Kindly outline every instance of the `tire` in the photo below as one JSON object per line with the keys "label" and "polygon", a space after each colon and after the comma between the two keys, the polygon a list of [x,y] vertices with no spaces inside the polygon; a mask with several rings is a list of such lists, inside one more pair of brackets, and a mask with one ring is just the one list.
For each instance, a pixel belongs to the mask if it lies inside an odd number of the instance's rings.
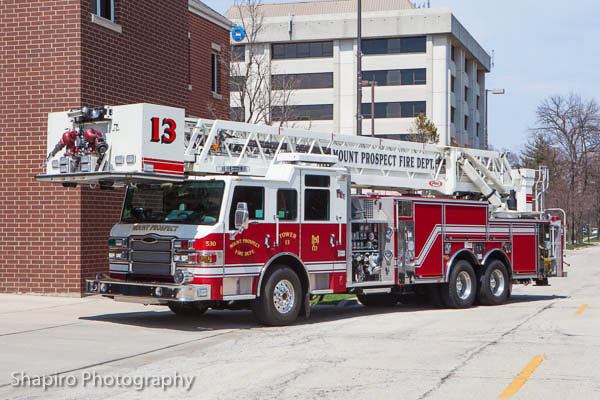
{"label": "tire", "polygon": [[398,303],[398,296],[390,293],[380,293],[376,294],[365,295],[367,294],[356,295],[360,303],[367,307],[392,307]]}
{"label": "tire", "polygon": [[207,311],[208,307],[200,305],[194,303],[176,302],[169,302],[168,305],[169,309],[178,316],[183,317],[197,317],[203,314]]}
{"label": "tire", "polygon": [[300,280],[295,272],[289,267],[282,265],[275,265],[271,274],[267,276],[262,288],[260,297],[255,300],[253,311],[258,321],[263,324],[269,326],[282,326],[291,324],[297,319],[302,303],[303,295]]}
{"label": "tire", "polygon": [[506,267],[500,260],[493,260],[486,268],[483,274],[482,274],[478,292],[478,300],[483,305],[498,305],[504,303],[508,298],[510,290],[510,283]]}
{"label": "tire", "polygon": [[476,275],[470,263],[465,260],[460,260],[453,266],[448,283],[444,284],[440,286],[440,294],[444,305],[450,308],[460,309],[472,306],[477,296],[477,282]]}

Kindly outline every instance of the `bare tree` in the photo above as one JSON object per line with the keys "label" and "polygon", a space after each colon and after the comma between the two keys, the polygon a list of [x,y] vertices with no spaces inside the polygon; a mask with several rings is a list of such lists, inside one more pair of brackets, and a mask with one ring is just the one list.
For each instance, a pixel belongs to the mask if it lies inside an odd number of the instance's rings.
{"label": "bare tree", "polygon": [[[569,237],[572,242],[582,241],[582,226],[593,217],[596,219],[600,212],[597,200],[600,196],[597,186],[600,146],[600,108],[595,100],[584,101],[575,93],[568,96],[552,96],[544,100],[537,109],[537,127],[533,130],[534,142],[538,141],[536,151],[532,153],[532,147],[529,148],[529,160],[538,165],[549,160],[554,168],[551,196],[553,205],[566,209],[571,225]],[[543,155],[545,145],[548,149],[547,154]]]}
{"label": "bare tree", "polygon": [[276,122],[284,125],[293,120],[291,101],[293,93],[297,85],[293,78],[274,80],[273,76],[276,72],[272,64],[271,59],[266,53],[265,45],[259,40],[264,31],[264,16],[261,9],[262,0],[236,0],[234,7],[237,21],[245,30],[246,36],[243,42],[244,52],[242,56],[239,47],[232,46],[231,61],[228,65],[231,87],[231,106],[235,113],[234,118],[245,122],[260,123],[270,125]]}

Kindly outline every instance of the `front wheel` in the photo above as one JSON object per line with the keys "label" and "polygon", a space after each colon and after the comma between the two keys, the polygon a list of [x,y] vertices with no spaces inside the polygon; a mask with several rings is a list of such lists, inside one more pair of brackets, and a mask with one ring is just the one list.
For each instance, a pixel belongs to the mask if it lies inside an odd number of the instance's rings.
{"label": "front wheel", "polygon": [[482,275],[478,293],[479,302],[484,305],[498,305],[504,303],[508,297],[510,290],[510,283],[505,265],[500,260],[493,260],[486,268]]}
{"label": "front wheel", "polygon": [[450,308],[467,308],[474,304],[477,292],[477,282],[475,273],[470,263],[465,260],[459,260],[454,266],[450,275],[448,283],[444,284],[440,286],[440,292],[443,303]]}
{"label": "front wheel", "polygon": [[255,302],[253,310],[256,317],[262,324],[272,326],[281,326],[293,323],[297,318],[301,307],[302,293],[301,283],[296,273],[287,266],[280,265],[274,267],[274,271],[267,277],[265,282],[261,291],[261,296]]}

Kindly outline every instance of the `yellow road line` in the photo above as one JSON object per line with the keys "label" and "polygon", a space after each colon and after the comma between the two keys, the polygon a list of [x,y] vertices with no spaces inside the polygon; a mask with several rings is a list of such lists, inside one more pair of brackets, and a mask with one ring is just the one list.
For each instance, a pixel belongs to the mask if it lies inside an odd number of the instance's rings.
{"label": "yellow road line", "polygon": [[502,393],[497,397],[500,399],[505,399],[510,397],[514,395],[526,382],[532,375],[537,368],[542,362],[546,357],[538,355],[533,358],[529,363]]}
{"label": "yellow road line", "polygon": [[583,304],[575,313],[575,314],[580,315],[581,315],[586,308],[587,308],[588,304]]}

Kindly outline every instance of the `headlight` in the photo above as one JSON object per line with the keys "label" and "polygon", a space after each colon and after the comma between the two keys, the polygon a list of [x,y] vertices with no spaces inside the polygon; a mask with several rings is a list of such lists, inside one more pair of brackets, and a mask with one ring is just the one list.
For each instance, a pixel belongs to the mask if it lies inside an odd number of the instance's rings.
{"label": "headlight", "polygon": [[189,258],[188,255],[179,255],[177,254],[173,256],[174,261],[177,262],[188,262]]}
{"label": "headlight", "polygon": [[117,252],[109,252],[108,255],[109,259],[112,260],[127,260],[128,258],[128,253],[125,251],[119,252],[121,251]]}

